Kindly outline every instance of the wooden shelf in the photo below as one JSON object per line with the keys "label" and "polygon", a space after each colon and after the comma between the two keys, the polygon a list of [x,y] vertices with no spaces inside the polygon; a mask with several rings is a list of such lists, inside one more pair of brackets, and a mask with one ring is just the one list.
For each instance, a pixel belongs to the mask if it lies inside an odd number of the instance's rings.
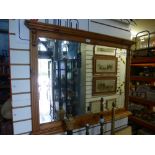
{"label": "wooden shelf", "polygon": [[133,96],[129,96],[129,100],[130,102],[134,102],[136,104],[147,106],[155,106],[155,102],[147,100],[147,99],[142,98]]}
{"label": "wooden shelf", "polygon": [[151,82],[155,82],[155,77],[147,77],[135,76],[131,76],[131,80],[134,81],[140,81]]}
{"label": "wooden shelf", "polygon": [[154,132],[155,132],[155,124],[153,124],[149,122],[146,121],[134,116],[129,116],[129,120],[130,120],[141,126]]}
{"label": "wooden shelf", "polygon": [[155,67],[155,63],[143,63],[141,64],[131,64],[132,67]]}
{"label": "wooden shelf", "polygon": [[146,63],[155,63],[155,57],[133,57],[131,61],[131,64]]}
{"label": "wooden shelf", "polygon": [[[142,68],[136,68],[139,67],[149,67],[147,68],[155,67],[155,56],[133,56],[131,60],[131,74],[134,70],[135,72],[139,69],[141,70]],[[150,101],[145,98],[134,96],[129,96],[129,102],[132,103],[145,106],[148,110],[152,110],[155,105],[155,101]],[[146,120],[142,120],[144,119],[131,115],[133,116],[129,116],[129,120],[130,120],[136,124],[144,128],[149,129],[149,130],[154,132],[155,134],[155,124],[152,123]],[[133,81],[146,82],[150,83],[154,83],[155,81],[155,77],[151,77],[141,76],[130,75],[130,80]],[[154,54],[155,52],[155,47],[150,47],[152,48],[148,48],[135,50],[135,52],[138,52],[137,55],[141,53],[141,52],[148,55],[150,54]],[[150,72],[151,74],[151,71]]]}
{"label": "wooden shelf", "polygon": [[[90,114],[86,114],[74,117],[74,129],[78,129],[84,127],[87,123],[93,125],[93,124],[97,124],[99,121],[100,115],[99,113],[95,114],[91,113]],[[55,122],[53,122],[52,126],[49,122],[47,125],[48,125],[48,129],[47,129],[42,125],[40,126],[41,130],[39,132],[35,132],[32,134],[55,134],[61,132],[65,132],[66,130],[65,124],[64,121],[57,121],[57,123]],[[115,120],[117,120],[125,118],[131,115],[132,113],[124,109],[119,109],[117,110],[116,111],[115,116]],[[105,120],[105,123],[109,123],[107,122],[111,121],[111,112],[104,112],[106,113],[102,113]],[[55,131],[52,129],[56,128],[57,130]]]}

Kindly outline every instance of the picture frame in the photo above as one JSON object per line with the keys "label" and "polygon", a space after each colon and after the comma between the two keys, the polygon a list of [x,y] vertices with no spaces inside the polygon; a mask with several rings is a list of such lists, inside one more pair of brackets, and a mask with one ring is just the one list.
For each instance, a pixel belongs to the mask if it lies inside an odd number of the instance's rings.
{"label": "picture frame", "polygon": [[115,56],[116,54],[116,50],[118,49],[113,47],[101,46],[98,45],[94,46],[94,55],[106,55]]}
{"label": "picture frame", "polygon": [[117,78],[115,77],[93,77],[93,80],[92,87],[93,85],[92,90],[92,96],[101,95],[105,95],[109,94],[108,95],[112,94],[116,94]]}
{"label": "picture frame", "polygon": [[95,75],[108,74],[112,74],[116,75],[117,73],[117,58],[114,56],[107,56],[95,55],[93,58],[93,74]]}

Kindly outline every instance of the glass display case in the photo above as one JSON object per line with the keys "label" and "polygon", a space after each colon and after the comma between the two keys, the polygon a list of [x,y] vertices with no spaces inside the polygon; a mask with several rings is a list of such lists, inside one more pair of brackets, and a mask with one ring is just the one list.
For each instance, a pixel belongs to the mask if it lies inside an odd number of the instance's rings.
{"label": "glass display case", "polygon": [[[53,89],[53,98],[54,108],[54,113],[56,113],[56,111],[62,110],[66,111],[66,116],[71,115],[75,116],[76,115],[80,113],[78,106],[80,95],[80,85],[79,87],[80,81],[80,64],[81,59],[80,52],[80,44],[75,42],[63,41],[58,41],[57,45],[58,47],[54,54],[53,59]],[[60,117],[55,115],[54,115],[54,117]]]}

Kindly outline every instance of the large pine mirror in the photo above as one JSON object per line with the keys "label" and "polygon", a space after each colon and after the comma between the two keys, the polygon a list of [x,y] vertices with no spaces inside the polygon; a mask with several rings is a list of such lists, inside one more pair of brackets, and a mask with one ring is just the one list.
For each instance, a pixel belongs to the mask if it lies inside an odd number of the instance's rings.
{"label": "large pine mirror", "polygon": [[[130,57],[129,49],[132,43],[131,41],[94,33],[48,24],[36,22],[27,19],[25,23],[30,30],[31,64],[31,78],[32,124],[32,130],[33,134],[39,134],[50,133],[52,134],[66,131],[64,119],[68,118],[72,115],[75,119],[80,118],[75,124],[75,128],[79,128],[90,120],[94,123],[98,123],[99,118],[93,116],[90,119],[86,113],[90,110],[89,102],[99,100],[102,96],[106,96],[102,92],[94,91],[94,80],[98,81],[103,86],[100,88],[105,89],[105,85],[102,81],[104,80],[106,75],[104,74],[101,79],[97,73],[93,71],[93,64],[94,58],[99,58],[99,63],[101,58],[105,60],[108,58],[112,64],[115,64],[115,68],[105,81],[110,80],[114,82],[112,83],[108,82],[110,86],[115,83],[117,83],[111,87],[115,89],[111,91],[110,97],[108,95],[107,99],[115,96],[115,98],[119,99],[119,108],[124,110],[128,103],[129,83],[129,70],[127,73]],[[95,57],[96,53],[95,52],[96,47],[100,50],[99,53],[105,50],[108,51],[114,51],[114,55],[108,56],[99,56]],[[117,81],[120,76],[122,76],[120,86],[120,90]],[[121,71],[118,76],[116,68],[117,66]],[[94,106],[96,112],[96,108],[100,108],[98,106]],[[101,69],[105,69],[104,65]],[[117,62],[118,58],[120,62]],[[123,68],[119,67],[122,65]]]}

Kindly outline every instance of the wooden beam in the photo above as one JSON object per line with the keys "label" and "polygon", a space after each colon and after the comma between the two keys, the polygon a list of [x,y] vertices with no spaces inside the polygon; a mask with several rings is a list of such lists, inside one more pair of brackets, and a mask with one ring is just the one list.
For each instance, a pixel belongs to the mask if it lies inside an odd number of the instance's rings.
{"label": "wooden beam", "polygon": [[[61,40],[64,39],[77,41],[82,42],[89,44],[102,45],[108,45],[114,47],[127,48],[131,46],[131,45],[135,43],[133,41],[120,38],[115,37],[102,34],[91,32],[86,31],[82,30],[75,29],[62,26],[58,26],[56,25],[43,23],[39,22],[35,22],[30,20],[26,20],[25,23],[26,26],[32,31],[37,30],[35,31],[40,31],[40,34],[43,34],[41,33],[42,31],[44,35],[46,31],[47,32],[49,37],[54,37],[52,38],[56,39],[60,38]],[[58,35],[53,35],[55,34],[60,34]]]}

